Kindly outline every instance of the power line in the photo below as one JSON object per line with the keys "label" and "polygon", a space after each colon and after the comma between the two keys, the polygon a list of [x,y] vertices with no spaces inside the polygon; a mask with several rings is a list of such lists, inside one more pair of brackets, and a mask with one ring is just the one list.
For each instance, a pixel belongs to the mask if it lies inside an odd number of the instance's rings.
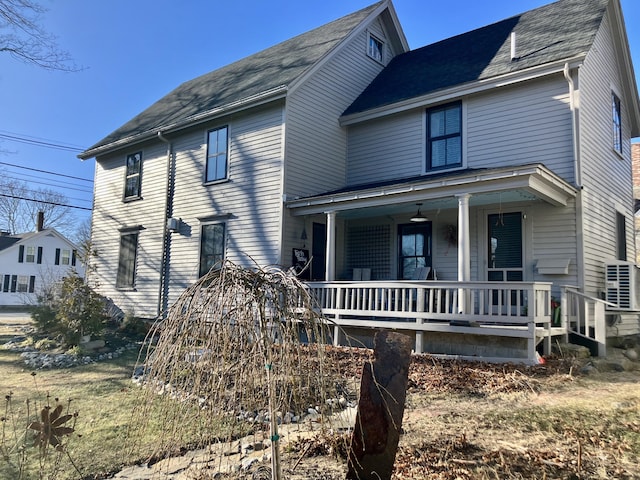
{"label": "power line", "polygon": [[36,137],[31,137],[13,133],[11,132],[7,132],[3,133],[0,133],[0,138],[8,140],[42,147],[74,152],[81,152],[85,150],[84,148],[67,145],[44,139],[39,139]]}
{"label": "power line", "polygon": [[55,202],[40,200],[33,199],[19,196],[9,195],[0,193],[1,197],[11,198],[21,200],[57,206],[72,208],[90,211],[93,208],[83,207]]}
{"label": "power line", "polygon": [[53,172],[39,169],[32,168],[5,162],[0,162],[0,164],[9,166],[38,172],[53,175],[80,180],[93,183],[93,180],[91,180],[84,178]]}
{"label": "power line", "polygon": [[[93,193],[91,192],[93,191],[80,188],[76,188],[67,186],[60,186],[59,184],[49,183],[43,181],[31,180],[27,180],[31,183],[34,183],[47,186],[56,187],[61,189],[78,191],[84,193]],[[22,181],[26,181],[19,178],[11,177],[8,178],[14,178],[14,180]]]}

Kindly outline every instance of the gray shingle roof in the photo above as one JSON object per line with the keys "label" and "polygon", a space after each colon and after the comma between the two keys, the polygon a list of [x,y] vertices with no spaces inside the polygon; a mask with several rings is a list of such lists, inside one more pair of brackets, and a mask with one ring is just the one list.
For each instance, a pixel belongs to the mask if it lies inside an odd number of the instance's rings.
{"label": "gray shingle roof", "polygon": [[123,139],[157,131],[167,126],[187,124],[193,117],[265,92],[290,84],[301,76],[327,54],[371,13],[384,2],[380,1],[370,6],[226,66],[184,83],[125,124],[81,154],[79,158],[89,158],[94,155],[92,151]]}
{"label": "gray shingle roof", "polygon": [[[609,0],[562,0],[472,31],[396,56],[344,113],[346,115],[357,113],[425,95],[466,83],[489,78],[560,60],[567,59],[587,53],[603,18]],[[516,60],[511,61],[511,31],[516,33]]]}

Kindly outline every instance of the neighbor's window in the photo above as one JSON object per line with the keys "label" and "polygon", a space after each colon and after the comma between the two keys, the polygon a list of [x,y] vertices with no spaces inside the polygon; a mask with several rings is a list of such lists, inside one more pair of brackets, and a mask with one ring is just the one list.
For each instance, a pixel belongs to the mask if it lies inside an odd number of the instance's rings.
{"label": "neighbor's window", "polygon": [[17,292],[21,293],[25,293],[28,291],[28,287],[29,277],[20,275],[17,278]]}
{"label": "neighbor's window", "polygon": [[126,178],[124,199],[134,199],[140,197],[141,181],[141,168],[142,152],[138,152],[133,154],[128,155],[126,159]]}
{"label": "neighbor's window", "polygon": [[217,264],[220,265],[224,257],[225,237],[225,223],[219,223],[217,224],[211,224],[203,225],[201,233],[200,260],[199,276],[203,276],[213,267]]}
{"label": "neighbor's window", "polygon": [[427,110],[427,170],[438,170],[462,165],[462,106],[460,102],[444,105]]}
{"label": "neighbor's window", "polygon": [[26,262],[29,263],[35,263],[35,260],[36,250],[34,246],[27,246],[26,249]]}
{"label": "neighbor's window", "polygon": [[71,254],[71,250],[67,249],[62,249],[61,252],[61,256],[60,263],[63,265],[69,265],[70,263]]}
{"label": "neighbor's window", "polygon": [[620,99],[612,92],[612,107],[613,147],[616,152],[622,154],[622,125],[621,106]]}
{"label": "neighbor's window", "polygon": [[207,146],[207,159],[205,181],[208,182],[225,179],[227,176],[228,152],[228,126],[208,131]]}
{"label": "neighbor's window", "polygon": [[133,233],[122,234],[120,240],[120,247],[116,285],[117,288],[133,288],[135,284],[135,275],[136,257],[138,241],[138,232]]}
{"label": "neighbor's window", "polygon": [[383,61],[383,50],[384,46],[383,42],[374,36],[370,34],[368,41],[368,48],[367,52],[369,56],[378,61],[381,62]]}

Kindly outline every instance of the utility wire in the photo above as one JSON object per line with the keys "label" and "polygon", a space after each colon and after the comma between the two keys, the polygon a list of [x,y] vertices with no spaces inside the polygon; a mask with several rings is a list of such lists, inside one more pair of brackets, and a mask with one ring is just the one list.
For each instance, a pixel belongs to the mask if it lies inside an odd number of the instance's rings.
{"label": "utility wire", "polygon": [[18,196],[4,194],[0,193],[1,197],[11,198],[21,200],[57,206],[72,208],[91,211],[93,208],[83,207],[55,202],[39,200]]}
{"label": "utility wire", "polygon": [[0,138],[21,143],[29,144],[31,145],[61,150],[73,152],[81,152],[85,149],[68,145],[63,145],[59,143],[55,143],[52,141],[48,141],[44,139],[38,139],[34,137],[30,137],[24,136],[17,134],[11,134],[11,132],[7,132],[5,133],[0,133]]}
{"label": "utility wire", "polygon": [[34,171],[41,173],[49,174],[79,180],[93,183],[93,180],[88,179],[59,173],[43,170],[37,169],[9,163],[5,162],[0,162],[0,164],[18,168]]}
{"label": "utility wire", "polygon": [[8,177],[20,181],[27,181],[30,183],[34,183],[47,186],[56,187],[61,189],[78,191],[84,193],[93,193],[91,192],[93,191],[80,188],[76,188],[67,186],[61,186],[57,184],[44,182],[43,181],[27,180],[23,180],[18,178],[12,177]]}
{"label": "utility wire", "polygon": [[[44,183],[46,179],[40,176],[27,174],[27,173],[8,171],[7,173],[9,174],[7,178],[12,178],[19,181],[25,181],[31,183],[39,183],[51,186],[57,186],[62,189],[68,189],[66,188],[77,190],[74,188],[67,187],[67,185],[74,186],[78,186],[77,182],[72,183],[54,179],[50,180],[57,182],[54,184]],[[78,190],[87,193],[93,193],[88,185],[87,188],[77,189]],[[35,179],[37,180],[30,180]]]}

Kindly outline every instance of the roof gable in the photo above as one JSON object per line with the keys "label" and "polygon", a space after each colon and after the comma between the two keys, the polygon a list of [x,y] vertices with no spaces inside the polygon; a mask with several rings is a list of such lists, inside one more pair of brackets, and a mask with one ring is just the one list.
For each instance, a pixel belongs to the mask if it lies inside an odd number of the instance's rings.
{"label": "roof gable", "polygon": [[0,252],[19,245],[24,244],[28,241],[32,241],[40,237],[48,236],[55,237],[68,245],[71,249],[77,249],[76,245],[56,230],[52,228],[48,228],[40,231],[24,233],[25,234],[10,235],[0,236]]}
{"label": "roof gable", "polygon": [[[472,31],[397,56],[392,61],[343,114],[348,115],[392,104],[470,82],[478,81],[560,60],[578,57],[587,53],[601,24],[609,0],[562,0]],[[511,59],[511,32],[516,36],[516,59]]]}
{"label": "roof gable", "polygon": [[233,104],[291,84],[324,57],[367,17],[386,1],[383,0],[363,9],[288,40],[231,64],[184,83],[118,129],[78,156],[85,159],[93,157],[103,148],[115,142],[128,139],[133,140],[147,133],[155,135],[157,131],[170,127],[184,125],[208,112],[213,112],[223,106]]}

